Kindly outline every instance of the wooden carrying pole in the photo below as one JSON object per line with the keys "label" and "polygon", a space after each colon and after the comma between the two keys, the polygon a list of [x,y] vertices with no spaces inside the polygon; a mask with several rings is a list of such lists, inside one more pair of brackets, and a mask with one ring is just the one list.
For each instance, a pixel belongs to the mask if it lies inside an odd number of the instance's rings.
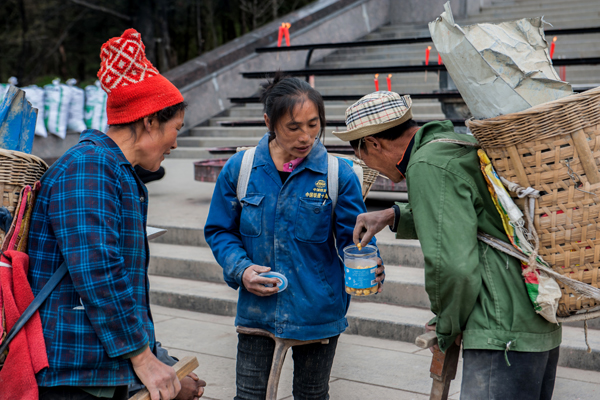
{"label": "wooden carrying pole", "polygon": [[315,343],[328,344],[330,339],[320,339],[305,341],[290,339],[284,339],[276,337],[270,332],[262,329],[239,326],[235,329],[239,333],[249,335],[254,335],[268,337],[275,341],[275,346],[271,368],[267,386],[266,400],[277,400],[278,385],[282,369],[287,351],[290,347]]}
{"label": "wooden carrying pole", "polygon": [[[448,400],[451,381],[455,378],[460,350],[460,346],[453,343],[444,354],[438,349],[434,349],[430,371],[430,375],[433,381],[430,397],[430,400]],[[415,343],[418,347],[426,349],[431,347],[437,344],[437,337],[435,331],[431,331],[417,337]]]}
{"label": "wooden carrying pole", "polygon": [[[178,362],[172,367],[176,370],[177,377],[180,381],[186,376],[196,369],[199,365],[197,358],[190,356],[186,356]],[[150,394],[145,387],[128,400],[150,400]]]}

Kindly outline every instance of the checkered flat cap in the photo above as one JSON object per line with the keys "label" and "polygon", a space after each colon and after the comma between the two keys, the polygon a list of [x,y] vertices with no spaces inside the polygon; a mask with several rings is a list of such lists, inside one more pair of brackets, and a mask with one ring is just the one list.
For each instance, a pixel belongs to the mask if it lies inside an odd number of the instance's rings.
{"label": "checkered flat cap", "polygon": [[409,95],[402,96],[394,92],[384,91],[377,91],[363,97],[347,109],[345,114],[346,120],[347,131],[334,131],[333,134],[344,141],[351,141],[375,134],[401,124],[412,118],[412,101]]}

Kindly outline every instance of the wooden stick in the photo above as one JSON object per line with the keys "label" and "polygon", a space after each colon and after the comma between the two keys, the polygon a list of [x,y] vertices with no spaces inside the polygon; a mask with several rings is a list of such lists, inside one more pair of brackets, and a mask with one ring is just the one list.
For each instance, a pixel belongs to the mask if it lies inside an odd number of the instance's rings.
{"label": "wooden stick", "polygon": [[[180,381],[186,376],[199,366],[197,358],[190,356],[186,356],[174,365],[173,368],[175,369],[177,376]],[[145,387],[128,400],[150,400],[150,394]]]}
{"label": "wooden stick", "polygon": [[581,129],[571,134],[578,156],[586,175],[587,179],[590,184],[595,184],[600,182],[600,174],[588,142],[584,131]]}
{"label": "wooden stick", "polygon": [[520,157],[517,149],[515,145],[507,146],[506,148],[509,154],[510,160],[512,165],[515,170],[517,177],[518,182],[522,187],[526,188],[531,186],[529,181],[525,170],[520,160]]}
{"label": "wooden stick", "polygon": [[415,344],[419,347],[423,349],[426,349],[431,347],[437,344],[437,339],[436,332],[434,331],[430,331],[417,337]]}
{"label": "wooden stick", "polygon": [[[451,381],[455,379],[460,349],[454,342],[447,350],[446,353],[442,353],[439,349],[435,349],[433,353],[430,369],[430,375],[433,380],[430,396],[430,400],[447,400],[448,398]],[[434,330],[418,336],[414,343],[421,348],[429,348],[437,344],[437,337]]]}
{"label": "wooden stick", "polygon": [[266,400],[276,400],[277,398],[278,386],[281,373],[287,351],[290,347],[315,343],[328,344],[330,339],[321,339],[305,341],[290,339],[284,339],[276,337],[271,332],[258,328],[251,328],[240,326],[236,326],[236,332],[248,335],[255,335],[268,337],[275,341],[275,346],[271,368],[267,386]]}

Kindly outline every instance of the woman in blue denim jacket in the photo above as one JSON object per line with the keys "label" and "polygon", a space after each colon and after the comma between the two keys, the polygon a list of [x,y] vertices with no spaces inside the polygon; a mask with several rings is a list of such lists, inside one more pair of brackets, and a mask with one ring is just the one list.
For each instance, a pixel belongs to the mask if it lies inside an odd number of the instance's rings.
{"label": "woman in blue denim jacket", "polygon": [[[338,336],[347,327],[346,314],[351,299],[344,289],[344,266],[339,256],[345,246],[351,245],[356,217],[366,209],[362,199],[360,181],[346,162],[339,162],[337,206],[333,209],[327,186],[328,163],[326,150],[319,139],[325,128],[324,105],[320,94],[303,81],[296,78],[282,78],[278,76],[267,87],[262,96],[265,111],[264,118],[269,131],[261,140],[256,149],[245,197],[238,199],[236,193],[243,152],[237,153],[227,162],[217,180],[205,229],[205,237],[224,272],[224,278],[228,285],[239,290],[236,325],[267,330],[277,337],[300,340],[329,339],[329,344],[312,344],[293,347],[294,369],[294,398],[328,399],[328,383]],[[237,385],[237,399],[264,399],[275,344],[270,338],[239,334],[236,375]],[[277,279],[259,276],[267,270],[283,274],[289,280],[287,289],[278,293]],[[383,278],[383,266],[377,270],[379,283]]]}

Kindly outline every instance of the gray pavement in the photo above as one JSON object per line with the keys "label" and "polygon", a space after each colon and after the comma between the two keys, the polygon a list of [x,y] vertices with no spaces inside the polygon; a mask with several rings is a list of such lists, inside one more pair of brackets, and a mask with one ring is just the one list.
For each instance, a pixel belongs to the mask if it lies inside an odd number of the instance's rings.
{"label": "gray pavement", "polygon": [[[432,358],[428,350],[421,350],[411,343],[345,334],[341,334],[330,380],[330,395],[332,400],[340,399],[351,400],[365,399],[426,400],[430,389],[429,366]],[[232,399],[235,394],[235,363],[237,339],[233,317],[219,316],[162,307],[154,305],[152,309],[156,326],[157,339],[176,357],[190,355],[197,356],[200,366],[194,371],[208,383],[204,399]],[[553,400],[591,400],[600,398],[600,372],[588,371],[559,367]],[[291,391],[293,372],[291,354],[287,356],[279,387],[279,399],[293,399]],[[459,364],[459,373],[451,388],[451,399],[459,399],[461,373]]]}

